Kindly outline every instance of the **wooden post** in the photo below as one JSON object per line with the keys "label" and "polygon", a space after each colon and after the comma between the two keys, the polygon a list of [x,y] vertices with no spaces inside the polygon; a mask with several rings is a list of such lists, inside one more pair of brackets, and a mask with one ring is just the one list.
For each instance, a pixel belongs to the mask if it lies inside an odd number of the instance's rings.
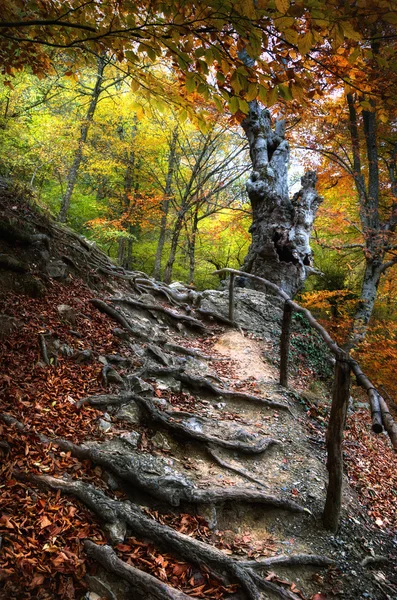
{"label": "wooden post", "polygon": [[233,322],[234,320],[234,280],[235,276],[232,272],[230,275],[229,286],[229,320]]}
{"label": "wooden post", "polygon": [[282,328],[280,342],[280,384],[284,387],[288,388],[288,362],[290,342],[290,334],[292,315],[293,312],[292,307],[287,300],[284,304],[283,316],[282,321]]}
{"label": "wooden post", "polygon": [[325,506],[323,516],[323,523],[326,529],[336,533],[339,525],[342,500],[343,468],[343,451],[342,447],[343,439],[343,435],[350,393],[350,365],[346,360],[336,359],[333,391],[333,396],[328,428],[326,436],[327,452],[327,467],[329,474],[329,479]]}

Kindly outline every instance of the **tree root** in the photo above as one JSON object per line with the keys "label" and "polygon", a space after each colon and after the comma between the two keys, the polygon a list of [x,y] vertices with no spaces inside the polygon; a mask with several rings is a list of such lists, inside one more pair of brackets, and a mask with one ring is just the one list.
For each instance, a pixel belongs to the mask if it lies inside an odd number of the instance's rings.
{"label": "tree root", "polygon": [[38,334],[38,338],[41,354],[43,360],[46,365],[50,365],[50,361],[48,355],[46,343],[45,338],[43,334]]}
{"label": "tree root", "polygon": [[279,402],[240,392],[224,390],[216,386],[207,379],[189,374],[183,368],[173,367],[143,367],[137,375],[142,376],[152,377],[159,376],[171,376],[194,389],[204,389],[219,397],[232,400],[244,400],[261,404],[268,407],[290,411],[289,407],[284,403]]}
{"label": "tree root", "polygon": [[125,328],[128,332],[137,337],[145,338],[146,336],[140,331],[130,325],[125,317],[118,311],[107,304],[103,301],[99,299],[91,299],[90,302],[97,308],[102,312],[109,316]]}
{"label": "tree root", "polygon": [[174,321],[180,322],[191,327],[202,330],[206,329],[205,325],[200,321],[189,316],[179,314],[159,304],[150,304],[139,301],[132,298],[108,298],[112,303],[130,306],[137,308],[146,310],[150,312],[151,311],[161,312]]}
{"label": "tree root", "polygon": [[1,268],[19,273],[25,273],[29,271],[29,269],[27,265],[18,260],[14,257],[6,254],[0,254],[0,268]]}
{"label": "tree root", "polygon": [[152,600],[191,600],[191,597],[180,591],[175,589],[151,575],[126,563],[119,558],[110,546],[102,546],[96,544],[90,540],[86,540],[83,544],[88,555],[102,565],[107,571],[112,573],[133,585],[133,589],[145,598],[149,598]]}
{"label": "tree root", "polygon": [[157,499],[175,507],[182,503],[215,505],[227,502],[237,502],[261,504],[297,513],[311,512],[291,500],[284,500],[255,489],[241,487],[219,488],[215,487],[206,489],[195,488],[192,482],[182,478],[177,474],[173,476],[166,473],[158,475],[153,470],[149,463],[150,459],[146,459],[150,472],[145,472],[145,454],[128,450],[128,442],[122,452],[106,451],[105,444],[89,447],[76,445],[67,440],[59,439],[46,440],[56,445],[62,450],[68,452],[80,459],[87,459],[113,472],[117,477]]}
{"label": "tree root", "polygon": [[256,560],[244,560],[240,561],[240,564],[251,569],[264,569],[269,567],[278,566],[312,565],[313,566],[325,567],[334,565],[335,561],[331,558],[324,556],[308,554],[300,554],[296,555],[282,555],[263,558],[260,558]]}
{"label": "tree root", "polygon": [[[27,475],[19,473],[14,473],[17,479],[55,490],[59,490],[77,497],[101,519],[115,531],[126,531],[126,527],[135,535],[151,541],[161,548],[165,548],[176,555],[200,567],[204,565],[212,571],[219,579],[228,583],[237,581],[241,586],[248,600],[262,600],[260,588],[269,590],[277,594],[281,598],[291,600],[299,600],[297,596],[291,592],[280,587],[274,583],[264,580],[251,569],[242,565],[237,561],[216,548],[206,543],[183,534],[144,515],[138,507],[131,503],[123,503],[108,497],[100,490],[87,483],[78,481],[68,481],[45,475]],[[122,541],[119,534],[118,540]]]}
{"label": "tree root", "polygon": [[[227,449],[249,454],[260,454],[266,451],[271,445],[280,443],[272,438],[263,438],[256,443],[249,443],[232,440],[224,439],[197,431],[177,420],[173,416],[172,412],[168,412],[157,409],[151,400],[137,396],[133,399],[144,412],[151,422],[158,423],[164,428],[189,440],[196,440],[201,442],[214,444]],[[192,413],[182,413],[187,419],[192,418],[205,424],[206,420],[213,430],[217,424],[213,420],[200,417]]]}
{"label": "tree root", "polygon": [[75,403],[76,408],[81,408],[83,405],[88,404],[95,407],[98,406],[117,406],[129,403],[130,401],[135,399],[135,395],[131,394],[105,394],[103,395],[97,395],[86,397],[81,399]]}
{"label": "tree root", "polygon": [[223,324],[225,324],[234,327],[236,326],[236,323],[223,315],[209,310],[198,308],[196,308],[196,312],[203,316],[204,317],[208,318],[212,318],[217,321]]}
{"label": "tree root", "polygon": [[173,352],[205,360],[217,360],[217,358],[201,353],[200,351],[175,344],[174,343],[166,342],[164,345],[164,349]]}
{"label": "tree root", "polygon": [[219,457],[211,446],[211,443],[207,447],[207,451],[212,458],[221,466],[227,469],[240,475],[262,487],[266,487],[265,483],[259,480],[250,474],[250,472],[245,469],[236,467],[235,466]]}

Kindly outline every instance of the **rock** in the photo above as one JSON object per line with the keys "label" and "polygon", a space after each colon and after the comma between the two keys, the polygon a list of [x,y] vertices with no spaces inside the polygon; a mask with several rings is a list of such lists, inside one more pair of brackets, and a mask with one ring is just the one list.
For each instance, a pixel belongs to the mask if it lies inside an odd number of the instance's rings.
{"label": "rock", "polygon": [[[87,581],[90,592],[88,593],[95,595],[88,600],[106,599],[111,600],[126,600],[129,598],[135,598],[135,592],[133,593],[130,585],[120,578],[108,572],[101,567],[97,567],[96,574],[94,575],[86,575],[85,580]],[[124,539],[120,539],[120,543],[124,541]]]}
{"label": "rock", "polygon": [[135,425],[138,425],[140,422],[140,412],[138,406],[133,402],[131,402],[127,405],[123,406],[117,411],[116,415],[116,419]]}
{"label": "rock", "polygon": [[62,320],[74,327],[76,323],[76,314],[74,309],[70,306],[66,304],[62,304],[57,307],[57,310]]}
{"label": "rock", "polygon": [[84,600],[101,600],[102,597],[96,593],[90,591],[86,593],[84,597]]}
{"label": "rock", "polygon": [[103,367],[102,374],[103,378],[105,382],[105,383],[109,384],[113,383],[118,385],[122,385],[124,384],[124,380],[122,376],[112,367],[106,365]]}
{"label": "rock", "polygon": [[105,471],[101,474],[103,479],[112,491],[117,491],[120,487],[120,483],[118,479],[111,473],[107,471]]}
{"label": "rock", "polygon": [[112,423],[107,420],[100,418],[98,421],[98,425],[102,430],[106,432],[112,428]]}
{"label": "rock", "polygon": [[131,360],[118,354],[108,354],[104,356],[108,363],[113,364],[117,364],[121,366],[125,366],[126,367],[131,365]]}
{"label": "rock", "polygon": [[168,379],[157,379],[156,382],[156,386],[158,390],[165,391],[169,390],[172,392],[178,393],[181,391],[182,387],[182,382],[178,381],[171,377],[166,378]]}
{"label": "rock", "polygon": [[154,390],[153,386],[137,376],[133,375],[129,375],[126,379],[127,379],[127,388],[138,395],[149,397],[154,396]]}
{"label": "rock", "polygon": [[155,358],[157,362],[164,366],[169,366],[170,362],[170,357],[167,356],[158,346],[151,344],[150,343],[147,347],[147,353]]}
{"label": "rock", "polygon": [[167,408],[168,404],[167,400],[164,398],[153,398],[153,404],[154,404],[159,407],[163,408]]}
{"label": "rock", "polygon": [[130,336],[129,332],[120,328],[114,328],[112,331],[113,335],[114,335],[120,339],[124,340],[128,340]]}
{"label": "rock", "polygon": [[52,278],[57,280],[61,280],[66,278],[67,269],[67,265],[61,260],[49,262],[46,266],[46,271],[48,275]]}
{"label": "rock", "polygon": [[[282,303],[278,298],[258,291],[245,288],[235,288],[235,319],[238,325],[244,329],[262,337],[267,337],[273,339],[279,336],[281,331]],[[228,317],[228,303],[229,295],[227,290],[223,291],[207,290],[202,293],[201,309],[208,310]]]}
{"label": "rock", "polygon": [[77,351],[74,355],[73,357],[76,363],[81,364],[86,364],[90,363],[93,359],[93,354],[92,350],[88,349],[85,350]]}
{"label": "rock", "polygon": [[154,436],[151,439],[152,444],[158,449],[167,451],[171,450],[171,446],[169,440],[171,439],[165,434],[160,432],[156,432]]}
{"label": "rock", "polygon": [[61,344],[59,348],[59,353],[64,357],[69,358],[73,356],[75,352],[74,353],[74,349],[70,346],[66,344]]}
{"label": "rock", "polygon": [[130,431],[132,432],[127,432],[120,435],[120,438],[130,446],[134,449],[138,449],[139,442],[141,437],[139,433],[135,431]]}

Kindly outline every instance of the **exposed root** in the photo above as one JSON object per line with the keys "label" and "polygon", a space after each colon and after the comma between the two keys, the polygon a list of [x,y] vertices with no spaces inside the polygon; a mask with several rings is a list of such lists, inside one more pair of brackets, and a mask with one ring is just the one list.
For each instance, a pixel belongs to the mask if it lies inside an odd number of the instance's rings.
{"label": "exposed root", "polygon": [[45,337],[43,334],[39,334],[38,337],[41,354],[43,360],[46,365],[50,365],[50,361],[48,355],[46,341],[45,342]]}
{"label": "exposed root", "polygon": [[240,392],[224,390],[216,386],[211,382],[204,378],[195,376],[184,371],[184,368],[172,367],[144,367],[139,372],[139,376],[155,377],[158,376],[171,376],[194,389],[200,389],[207,390],[217,397],[221,397],[232,400],[234,399],[255,402],[273,408],[290,411],[289,407],[284,403],[279,402]]}
{"label": "exposed root", "polygon": [[234,327],[236,326],[236,323],[223,315],[209,310],[198,308],[195,311],[204,317],[208,318],[212,318],[217,321],[223,324],[225,324]]}
{"label": "exposed root", "polygon": [[120,577],[129,583],[133,585],[134,592],[152,600],[190,600],[191,597],[180,591],[175,589],[151,575],[126,563],[119,558],[109,545],[101,546],[89,540],[85,540],[84,546],[88,555],[102,565],[108,571]]}
{"label": "exposed root", "polygon": [[207,450],[211,457],[221,466],[227,469],[240,475],[262,487],[266,487],[265,483],[259,480],[250,474],[250,472],[243,468],[239,468],[226,461],[217,455],[213,448],[208,444]]}
{"label": "exposed root", "polygon": [[149,518],[135,505],[131,503],[123,503],[108,497],[101,491],[89,484],[78,481],[68,481],[44,475],[30,475],[15,473],[15,477],[20,480],[30,482],[39,486],[61,491],[76,496],[102,520],[115,528],[122,530],[127,526],[133,535],[148,539],[161,548],[165,548],[176,555],[200,567],[204,565],[212,571],[219,579],[228,583],[237,581],[241,586],[248,600],[262,600],[261,588],[270,590],[275,593],[281,598],[292,600],[299,600],[296,595],[280,587],[274,583],[265,581],[251,569],[242,565],[237,561],[216,548],[208,544],[178,532],[171,528]]}
{"label": "exposed root", "polygon": [[126,443],[122,451],[106,451],[106,444],[99,444],[91,447],[75,445],[67,440],[59,439],[44,440],[56,445],[64,451],[68,452],[80,459],[88,459],[114,473],[118,478],[148,494],[154,498],[175,507],[181,505],[181,503],[214,505],[229,502],[255,503],[293,512],[310,512],[291,500],[284,500],[255,489],[241,487],[219,488],[214,487],[206,489],[195,488],[193,483],[176,472],[172,475],[167,473],[158,475],[151,465],[151,457],[142,453],[131,451]]}
{"label": "exposed root", "polygon": [[[152,401],[135,395],[134,399],[138,406],[143,409],[148,418],[153,422],[158,423],[163,427],[189,440],[195,440],[207,443],[211,443],[224,448],[237,451],[248,454],[260,454],[266,451],[272,445],[280,442],[272,438],[263,438],[259,441],[255,443],[248,443],[236,440],[223,439],[215,436],[198,431],[176,419],[171,412],[162,411],[156,408]],[[212,429],[216,429],[216,424],[213,420],[200,417],[192,413],[183,413],[186,419],[193,419],[197,422],[207,423]],[[182,413],[176,413],[180,416]]]}
{"label": "exposed root", "polygon": [[135,308],[142,309],[149,311],[161,312],[162,313],[174,321],[180,322],[191,327],[202,330],[206,329],[205,325],[200,321],[187,315],[179,314],[159,304],[152,304],[146,303],[130,298],[109,298],[109,301],[115,304],[131,306]]}
{"label": "exposed root", "polygon": [[331,566],[335,564],[335,561],[331,558],[324,556],[308,554],[299,554],[295,555],[281,555],[257,559],[258,560],[240,561],[241,564],[252,569],[263,569],[275,566],[285,566],[308,565],[323,567]]}
{"label": "exposed root", "polygon": [[0,413],[0,420],[2,420],[6,425],[11,426],[15,426],[16,429],[22,432],[24,432],[26,429],[23,423],[22,423],[12,416],[5,413]]}
{"label": "exposed root", "polygon": [[135,399],[135,395],[131,394],[106,394],[102,395],[97,395],[86,397],[81,399],[75,403],[76,408],[81,408],[83,405],[88,404],[92,406],[117,406],[129,403],[130,401]]}
{"label": "exposed root", "polygon": [[197,350],[189,348],[168,342],[164,344],[164,349],[181,354],[205,360],[215,360],[215,358],[204,354]]}
{"label": "exposed root", "polygon": [[14,272],[21,273],[25,273],[29,271],[29,269],[27,265],[18,260],[14,257],[6,254],[0,254],[0,268],[9,270]]}
{"label": "exposed root", "polygon": [[130,325],[124,316],[120,312],[115,309],[111,307],[103,301],[99,299],[91,299],[90,302],[97,308],[102,312],[109,316],[121,325],[128,331],[131,333],[134,333]]}

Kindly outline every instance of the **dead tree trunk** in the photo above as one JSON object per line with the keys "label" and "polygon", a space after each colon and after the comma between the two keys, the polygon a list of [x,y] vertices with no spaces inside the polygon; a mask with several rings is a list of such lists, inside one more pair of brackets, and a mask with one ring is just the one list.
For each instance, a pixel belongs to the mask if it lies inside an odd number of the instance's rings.
{"label": "dead tree trunk", "polygon": [[249,114],[242,124],[249,143],[253,171],[247,184],[247,190],[252,207],[253,218],[251,227],[252,241],[242,270],[270,280],[280,287],[292,298],[302,287],[312,264],[312,252],[310,246],[310,237],[314,219],[319,205],[322,200],[315,189],[317,177],[314,171],[307,172],[302,178],[302,188],[290,200],[288,190],[289,145],[285,138],[285,121],[278,121],[273,131],[269,111],[262,109],[256,101],[251,101]]}

